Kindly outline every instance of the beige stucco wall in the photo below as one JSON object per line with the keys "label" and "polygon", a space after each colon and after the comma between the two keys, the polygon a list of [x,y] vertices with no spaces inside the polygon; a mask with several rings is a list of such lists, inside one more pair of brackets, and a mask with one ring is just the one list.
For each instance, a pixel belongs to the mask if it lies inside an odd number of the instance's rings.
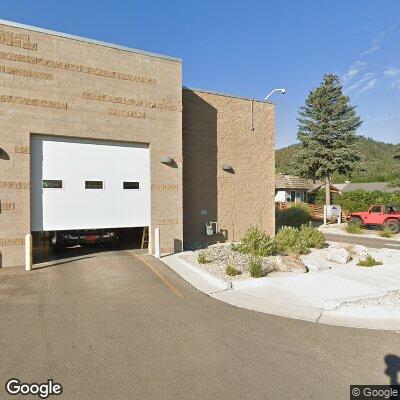
{"label": "beige stucco wall", "polygon": [[[184,169],[183,173],[184,201],[184,246],[188,248],[199,245],[219,241],[235,241],[240,239],[250,226],[259,226],[270,235],[274,235],[275,223],[274,201],[275,191],[275,134],[274,105],[235,97],[185,89],[183,93],[183,151]],[[217,221],[220,234],[210,237],[205,234],[205,222]],[[233,166],[234,174],[221,169],[224,164]],[[206,210],[207,215],[202,215],[202,210]]]}
{"label": "beige stucco wall", "polygon": [[[152,192],[151,196],[152,228],[162,227],[162,239],[161,246],[164,253],[179,249],[182,242],[182,158],[181,62],[114,48],[7,25],[0,25],[0,148],[4,150],[0,157],[0,266],[24,265],[23,238],[30,230],[30,135],[39,134],[147,143],[150,147]],[[164,155],[173,156],[177,168],[168,167],[160,162]]]}

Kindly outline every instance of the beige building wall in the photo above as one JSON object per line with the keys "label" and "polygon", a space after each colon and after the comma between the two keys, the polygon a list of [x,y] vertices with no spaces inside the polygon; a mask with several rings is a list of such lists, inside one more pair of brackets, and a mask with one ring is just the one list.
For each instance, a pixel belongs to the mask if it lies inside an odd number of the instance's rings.
{"label": "beige building wall", "polygon": [[[274,205],[275,187],[275,129],[274,104],[195,90],[183,89],[183,152],[184,168],[183,173],[184,247],[189,248],[219,241],[238,241],[250,226],[259,226],[272,236],[275,228],[275,209]],[[219,233],[213,236],[207,236],[205,232],[205,223],[217,220]],[[233,167],[233,172],[226,172],[222,168],[225,163]]]}
{"label": "beige building wall", "polygon": [[[43,32],[34,28],[21,28],[18,24],[0,25],[0,146],[2,150],[0,156],[0,266],[24,265],[24,235],[30,232],[30,136],[36,134],[146,143],[150,145],[152,191],[151,196],[152,228],[162,227],[162,253],[181,249],[182,241],[182,114],[181,61],[93,43],[59,34]],[[160,163],[163,156],[171,156],[176,162],[175,168]]]}

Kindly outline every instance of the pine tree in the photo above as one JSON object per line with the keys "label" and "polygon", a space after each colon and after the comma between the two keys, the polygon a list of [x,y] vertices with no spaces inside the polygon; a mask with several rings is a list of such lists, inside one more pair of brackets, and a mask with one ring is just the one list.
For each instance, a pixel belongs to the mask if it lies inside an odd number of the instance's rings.
{"label": "pine tree", "polygon": [[332,174],[336,172],[343,174],[349,174],[354,168],[355,163],[360,160],[355,144],[357,140],[356,131],[362,122],[356,112],[355,107],[349,104],[349,98],[343,94],[341,85],[337,75],[329,74],[324,76],[322,84],[310,92],[306,100],[305,105],[300,108],[298,120],[298,138],[302,145],[302,149],[296,155],[293,167],[299,175],[313,179],[324,179],[326,188],[326,204],[330,204],[330,187]]}
{"label": "pine tree", "polygon": [[[398,174],[398,177],[394,179],[390,182],[388,186],[394,188],[400,188],[400,178],[399,176],[400,174]],[[397,148],[396,150],[396,154],[393,157],[394,160],[400,161],[400,150],[399,152]],[[395,146],[398,148],[400,148],[400,145]],[[400,168],[397,169],[400,171]]]}

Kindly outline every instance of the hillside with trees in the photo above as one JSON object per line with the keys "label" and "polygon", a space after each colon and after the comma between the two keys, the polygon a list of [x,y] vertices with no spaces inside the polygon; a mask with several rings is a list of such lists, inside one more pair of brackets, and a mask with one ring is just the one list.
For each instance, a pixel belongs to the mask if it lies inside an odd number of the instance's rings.
{"label": "hillside with trees", "polygon": [[[399,179],[400,173],[400,144],[393,144],[381,142],[360,135],[356,144],[361,159],[357,164],[353,173],[349,176],[334,174],[332,181],[336,183],[343,183],[346,179],[355,182],[391,182]],[[296,169],[294,165],[295,156],[301,148],[301,144],[296,144],[276,150],[276,171],[282,173],[291,174],[295,174]]]}

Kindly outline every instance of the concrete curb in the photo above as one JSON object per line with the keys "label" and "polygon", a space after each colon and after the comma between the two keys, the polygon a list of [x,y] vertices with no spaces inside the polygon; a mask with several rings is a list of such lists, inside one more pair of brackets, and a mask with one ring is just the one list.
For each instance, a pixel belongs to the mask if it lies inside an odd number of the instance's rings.
{"label": "concrete curb", "polygon": [[[344,302],[360,298],[347,298],[342,301],[326,302],[323,308],[294,304],[262,298],[237,291],[241,289],[261,286],[264,281],[272,278],[260,278],[256,279],[230,282],[217,278],[209,273],[185,261],[176,254],[160,258],[164,263],[194,287],[213,298],[237,307],[273,315],[329,325],[335,325],[356,328],[362,328],[380,330],[400,330],[400,312],[385,312],[375,307],[365,307]],[[387,291],[371,296],[365,296],[366,299],[387,293]]]}
{"label": "concrete curb", "polygon": [[217,278],[211,274],[193,265],[182,259],[180,261],[188,268],[190,269],[195,273],[204,279],[211,285],[220,290],[225,290],[232,289],[232,285],[231,282],[230,282]]}
{"label": "concrete curb", "polygon": [[324,324],[333,325],[380,330],[400,330],[400,312],[394,312],[392,313],[372,306],[368,307],[363,307],[359,305],[345,305],[338,310],[326,311],[323,312],[318,322]]}
{"label": "concrete curb", "polygon": [[255,311],[267,314],[274,315],[312,322],[317,322],[321,316],[323,310],[318,308],[302,306],[280,302],[274,302],[266,299],[235,291],[236,290],[229,290],[227,291],[210,294],[211,297],[237,307]]}
{"label": "concrete curb", "polygon": [[230,282],[217,278],[209,273],[194,266],[182,259],[176,255],[170,255],[161,258],[160,260],[193,286],[203,292],[209,295],[213,293],[232,289],[232,286]]}

